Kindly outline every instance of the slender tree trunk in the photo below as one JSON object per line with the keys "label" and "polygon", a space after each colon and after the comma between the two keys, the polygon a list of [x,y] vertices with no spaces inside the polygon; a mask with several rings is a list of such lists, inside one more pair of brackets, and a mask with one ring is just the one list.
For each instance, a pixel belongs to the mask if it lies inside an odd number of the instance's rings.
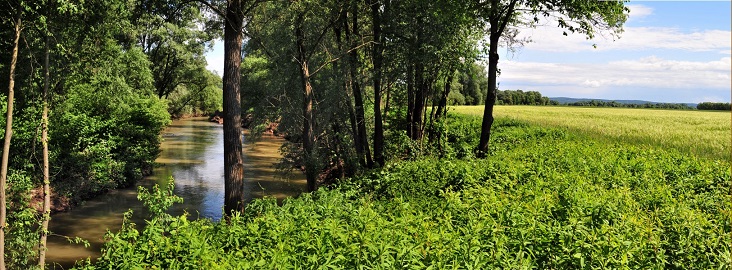
{"label": "slender tree trunk", "polygon": [[491,9],[488,19],[490,23],[489,50],[488,91],[486,99],[479,144],[476,150],[476,156],[483,157],[487,155],[492,125],[494,121],[493,111],[496,100],[497,82],[497,67],[499,59],[498,51],[498,42],[502,33],[514,14],[516,4],[518,0],[511,0],[507,7],[499,8],[499,4],[500,0],[491,0]]}
{"label": "slender tree trunk", "polygon": [[49,163],[48,140],[48,123],[49,101],[49,87],[50,83],[49,62],[49,37],[46,36],[44,67],[43,109],[42,116],[42,137],[41,139],[43,147],[43,189],[44,197],[42,222],[39,247],[39,266],[41,269],[45,269],[45,260],[47,247],[48,225],[51,218],[50,215],[50,186]]}
{"label": "slender tree trunk", "polygon": [[422,64],[417,64],[415,70],[415,79],[416,89],[414,97],[414,106],[412,115],[413,119],[412,128],[412,139],[416,141],[422,139],[422,132],[423,116],[425,104],[425,95],[427,91],[426,86],[426,80],[424,77],[424,68]]}
{"label": "slender tree trunk", "polygon": [[439,121],[441,118],[445,116],[447,111],[446,110],[447,101],[449,94],[451,91],[451,82],[453,81],[455,72],[453,71],[447,76],[446,81],[444,86],[444,90],[438,105],[436,112],[436,116],[435,121]]}
{"label": "slender tree trunk", "polygon": [[372,20],[372,27],[374,43],[372,50],[373,72],[374,109],[374,156],[375,160],[380,166],[384,164],[384,157],[383,153],[384,145],[384,137],[383,122],[381,110],[381,99],[382,59],[382,49],[380,6],[376,0],[370,0]]}
{"label": "slender tree trunk", "polygon": [[[358,138],[358,129],[357,122],[354,105],[353,106],[352,90],[350,82],[347,82],[345,86],[346,95],[345,96],[348,113],[351,132],[355,147],[359,162],[360,163],[363,156],[363,148],[360,142],[357,138]],[[346,75],[347,77],[351,76]],[[345,69],[346,67],[342,67]]]}
{"label": "slender tree trunk", "polygon": [[317,174],[314,157],[313,156],[314,144],[313,127],[314,123],[313,112],[313,90],[310,81],[310,76],[304,41],[304,36],[302,23],[304,19],[301,12],[296,20],[295,32],[298,54],[298,58],[300,69],[301,84],[303,93],[303,121],[302,142],[305,155],[305,172],[307,180],[307,188],[309,192],[315,191],[316,185],[316,178]]}
{"label": "slender tree trunk", "polygon": [[[358,58],[358,52],[355,50],[351,50],[349,60],[350,58],[350,70],[352,82],[352,86],[355,102],[355,106],[356,118],[358,130],[357,139],[362,147],[363,153],[365,156],[365,165],[369,167],[373,167],[373,162],[369,147],[365,119],[365,113],[362,90],[358,77],[357,69],[360,65]],[[355,1],[352,7],[352,34],[355,36],[359,35],[359,31],[357,7]],[[351,47],[355,47],[355,42],[353,38],[350,38],[351,42]],[[360,156],[358,160],[362,160]]]}
{"label": "slender tree trunk", "polygon": [[[491,132],[491,128],[494,121],[493,112],[496,99],[497,77],[497,66],[499,58],[498,51],[498,44],[499,34],[492,30],[490,37],[489,57],[488,84],[488,91],[486,97],[484,113],[482,121],[482,125],[480,139],[476,154],[479,157],[485,157],[487,153],[488,149]],[[491,23],[491,28],[494,28],[494,23]]]}
{"label": "slender tree trunk", "polygon": [[[342,150],[344,149],[343,142],[338,135],[342,132],[340,123],[337,121],[332,122],[332,131],[337,135],[332,137],[336,148],[336,163],[337,168],[340,172],[339,179],[344,179],[346,175],[344,165],[345,161],[344,156],[348,156]],[[344,96],[343,94],[344,100],[349,106],[351,103],[346,82],[347,73],[345,66],[338,61],[333,62],[334,71],[341,71],[341,76],[339,77]],[[339,52],[343,52],[341,22],[335,22],[333,27],[337,47]],[[349,121],[353,130],[355,131],[355,121],[350,117],[354,114],[349,110]],[[345,11],[344,9],[339,19],[345,18]],[[333,119],[337,119],[340,115],[333,115]]]}
{"label": "slender tree trunk", "polygon": [[[363,155],[363,149],[357,136],[358,132],[357,123],[353,104],[351,87],[352,79],[350,76],[349,69],[346,63],[340,65],[338,61],[334,64],[335,70],[340,70],[343,77],[342,86],[344,93],[344,97],[347,107],[352,138],[354,138],[354,144],[359,161],[361,164],[361,158]],[[350,42],[350,30],[347,21],[347,10],[343,9],[340,18],[341,22],[336,24],[343,27],[334,27],[334,31],[336,38],[336,43],[340,52],[344,52],[343,48],[341,32],[343,29],[345,32],[346,40]]]}
{"label": "slender tree trunk", "polygon": [[387,85],[386,89],[385,104],[384,108],[383,117],[382,119],[388,119],[390,106],[391,100],[391,88],[389,84],[385,84]]}
{"label": "slender tree trunk", "polygon": [[[429,117],[429,121],[428,124],[423,125],[425,126],[429,126],[430,128],[431,129],[427,129],[429,133],[428,136],[428,142],[431,143],[433,142],[434,128],[436,109],[438,102],[436,95],[434,93],[434,87],[432,86],[431,85],[429,93],[427,96],[426,100],[429,101],[425,104],[430,104],[431,106]],[[426,120],[428,118],[425,118],[425,122]],[[425,115],[426,117],[426,113],[425,111]],[[432,85],[432,83],[429,84]]]}
{"label": "slender tree trunk", "polygon": [[[455,71],[451,71],[445,81],[444,90],[440,99],[436,113],[435,122],[444,121],[448,112],[446,108],[448,96],[451,91],[451,84],[454,78]],[[443,148],[443,138],[445,137],[447,130],[438,130],[431,134],[430,140],[434,137],[437,141],[438,149],[442,158]]]}
{"label": "slender tree trunk", "polygon": [[[347,78],[347,88],[350,92],[348,103],[349,115],[352,122],[353,138],[358,162],[361,166],[365,166],[366,164],[364,147],[360,138],[359,121],[357,111],[354,106],[351,99],[352,99],[350,95],[353,95],[353,100],[358,107],[358,103],[355,98],[356,94],[355,88],[358,88],[354,84],[356,79],[355,68],[352,67],[355,66],[354,59],[355,52],[349,52],[347,57],[348,67],[344,66],[344,74]],[[346,9],[343,13],[343,23],[346,41],[349,45],[353,44],[351,41],[351,29],[348,20],[348,12]],[[347,67],[348,73],[345,70]]]}
{"label": "slender tree trunk", "polygon": [[410,62],[407,67],[407,96],[408,102],[407,111],[407,124],[406,128],[408,137],[413,139],[413,122],[414,114],[413,116],[414,106],[415,102],[414,101],[415,94],[414,65]]}
{"label": "slender tree trunk", "polygon": [[[355,65],[351,65],[352,83],[352,87],[354,96],[355,104],[355,109],[358,132],[357,137],[359,143],[362,147],[363,154],[365,155],[365,164],[361,164],[372,168],[373,162],[369,148],[367,130],[366,131],[365,113],[362,89],[358,80]],[[354,54],[358,54],[354,51],[351,57],[354,64],[358,64],[357,56]]]}
{"label": "slender tree trunk", "polygon": [[243,11],[242,0],[228,0],[227,5],[224,33],[224,72],[223,77],[224,87],[223,91],[224,137],[225,194],[224,207],[225,215],[230,215],[234,212],[242,212],[244,207],[243,178],[242,139],[240,89],[240,72],[242,41]]}
{"label": "slender tree trunk", "polygon": [[[422,111],[423,117],[421,118],[419,134],[420,134],[420,139],[424,138],[425,130],[427,125],[428,113],[426,109],[429,100],[432,100],[432,107],[430,113],[430,122],[434,115],[435,106],[434,105],[434,98],[430,99],[430,97],[433,97],[433,80],[428,77],[424,84],[423,100],[422,102],[423,106]],[[423,145],[424,141],[420,140],[420,145]]]}
{"label": "slender tree trunk", "polygon": [[[342,151],[343,147],[342,146],[342,142],[340,139],[341,128],[340,123],[338,120],[331,122],[331,128],[333,132],[334,136],[331,136],[332,140],[335,150],[335,160],[334,160],[336,167],[337,172],[338,170],[338,179],[345,179],[346,174],[345,174],[343,154]],[[338,115],[334,114],[332,119],[339,119]]]}
{"label": "slender tree trunk", "polygon": [[21,19],[19,14],[16,19],[14,45],[11,58],[9,77],[9,87],[7,103],[7,110],[5,135],[0,172],[0,270],[5,270],[5,245],[6,203],[6,198],[7,176],[9,155],[12,133],[12,125],[14,90],[14,81],[15,69],[17,61],[19,39],[21,31]]}

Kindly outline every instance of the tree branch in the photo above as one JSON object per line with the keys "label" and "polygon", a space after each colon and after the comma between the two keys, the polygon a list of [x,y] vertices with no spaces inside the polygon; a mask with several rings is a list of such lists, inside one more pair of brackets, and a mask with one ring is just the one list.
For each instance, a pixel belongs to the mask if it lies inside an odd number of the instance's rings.
{"label": "tree branch", "polygon": [[517,1],[518,0],[511,0],[511,2],[509,3],[507,12],[505,13],[503,23],[502,21],[498,30],[498,35],[500,36],[503,32],[504,31],[506,26],[510,20],[514,13],[514,9],[516,5]]}
{"label": "tree branch", "polygon": [[375,43],[372,41],[368,41],[350,49],[342,53],[337,57],[329,60],[324,63],[317,68],[311,74],[310,72],[310,77],[314,76],[317,73],[323,68],[328,65],[339,60],[344,56],[353,51],[370,44]]}

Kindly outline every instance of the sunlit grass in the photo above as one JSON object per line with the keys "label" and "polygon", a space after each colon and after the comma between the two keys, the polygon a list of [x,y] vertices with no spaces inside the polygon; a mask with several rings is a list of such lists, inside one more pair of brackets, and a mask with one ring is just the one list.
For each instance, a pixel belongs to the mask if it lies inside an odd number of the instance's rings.
{"label": "sunlit grass", "polygon": [[[564,127],[592,137],[627,143],[657,146],[664,148],[672,148],[684,153],[688,153],[702,157],[728,160],[730,156],[730,137],[731,132],[729,112],[667,110],[616,108],[556,107],[532,106],[496,106],[494,113],[497,118],[509,118],[546,126],[555,126]],[[482,116],[484,106],[456,106],[451,108],[454,112],[465,114]]]}

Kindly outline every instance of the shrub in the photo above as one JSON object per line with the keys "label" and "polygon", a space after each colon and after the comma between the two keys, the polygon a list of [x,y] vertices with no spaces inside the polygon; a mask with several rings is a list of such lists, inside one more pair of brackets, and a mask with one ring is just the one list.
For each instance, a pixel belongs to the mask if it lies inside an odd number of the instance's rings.
{"label": "shrub", "polygon": [[329,190],[324,189],[287,200],[280,207],[273,198],[252,201],[242,215],[231,217],[228,222],[213,223],[207,220],[188,221],[185,215],[174,218],[153,218],[141,233],[127,221],[119,233],[109,235],[102,256],[96,264],[82,265],[86,269],[120,267],[180,269],[189,268],[223,269],[380,268],[471,268],[475,269],[514,268],[566,269],[587,268],[635,268],[646,269],[675,268],[728,268],[731,264],[727,242],[730,237],[729,167],[725,164],[654,148],[611,143],[573,136],[561,130],[542,128],[505,120],[496,127],[492,147],[496,149],[487,160],[420,158],[395,163],[344,182]]}

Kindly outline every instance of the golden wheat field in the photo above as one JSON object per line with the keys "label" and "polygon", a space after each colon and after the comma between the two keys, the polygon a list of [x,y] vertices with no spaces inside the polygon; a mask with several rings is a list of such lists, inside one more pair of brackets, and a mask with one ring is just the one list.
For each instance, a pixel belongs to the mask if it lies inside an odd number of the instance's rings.
{"label": "golden wheat field", "polygon": [[[707,158],[729,160],[730,156],[731,130],[731,116],[729,112],[670,110],[615,108],[527,106],[496,106],[494,112],[495,118],[509,118],[546,126],[555,126],[564,127],[582,134],[598,138],[627,143],[649,145],[665,148],[672,148],[684,153],[688,153]],[[453,106],[450,110],[457,113],[482,116],[484,106]]]}

